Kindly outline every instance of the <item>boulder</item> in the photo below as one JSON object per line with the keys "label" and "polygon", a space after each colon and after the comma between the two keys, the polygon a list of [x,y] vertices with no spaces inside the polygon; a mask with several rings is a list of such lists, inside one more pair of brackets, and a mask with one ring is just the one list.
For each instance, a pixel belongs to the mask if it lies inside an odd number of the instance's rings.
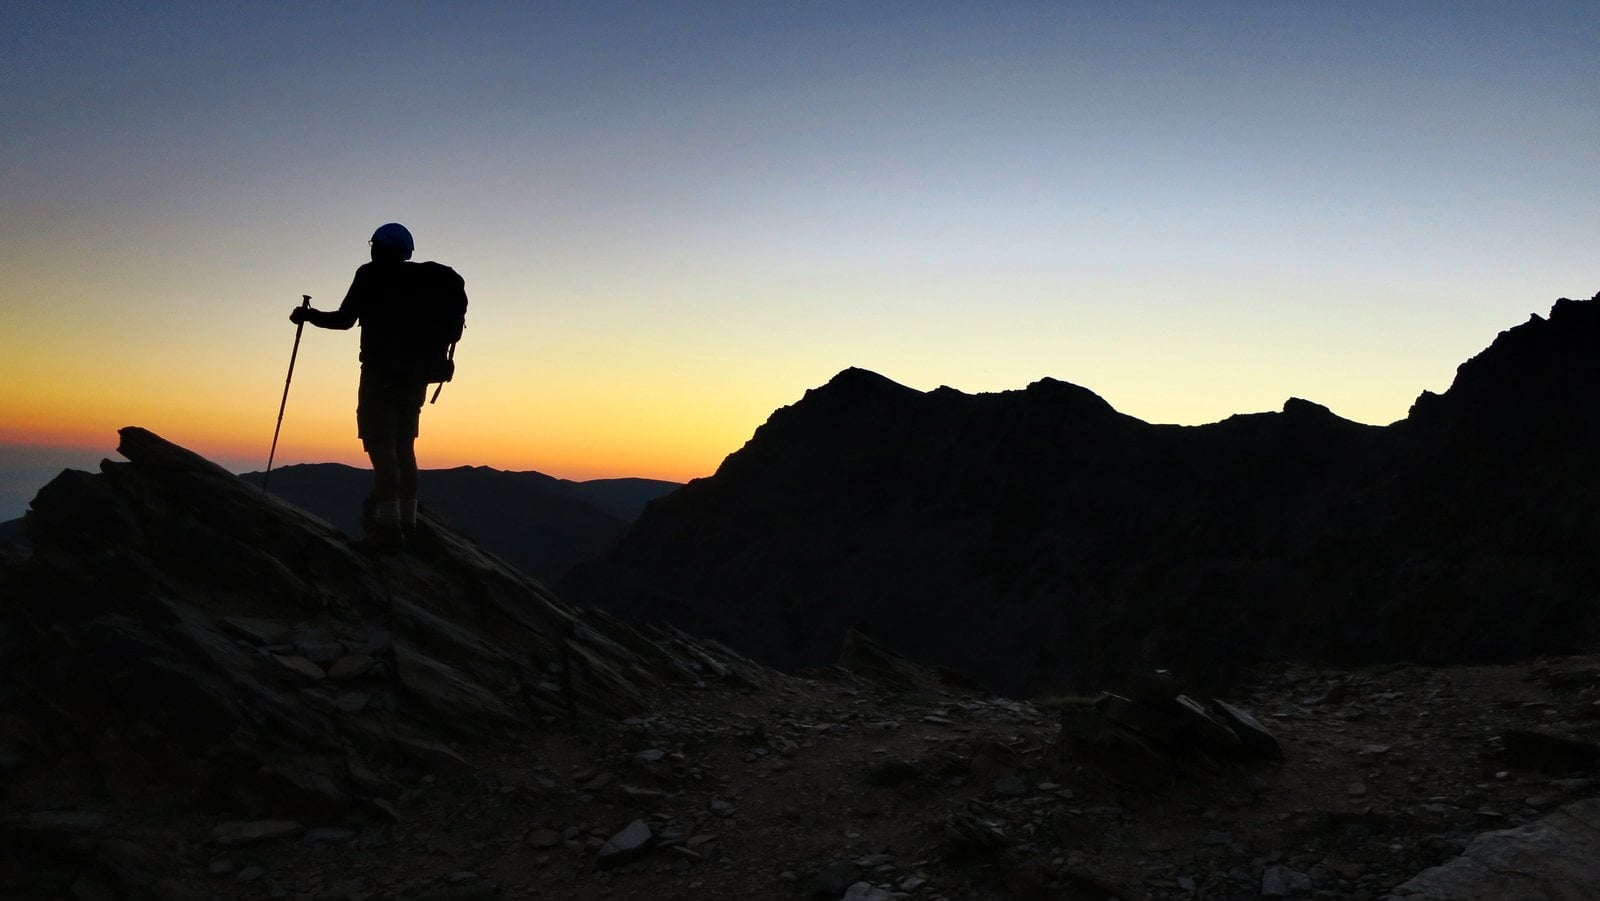
{"label": "boulder", "polygon": [[647,824],[642,820],[635,820],[622,830],[614,834],[599,850],[596,865],[603,869],[614,867],[636,859],[647,853],[653,845],[655,837]]}
{"label": "boulder", "polygon": [[1584,901],[1593,897],[1593,887],[1600,884],[1600,798],[1575,802],[1533,823],[1513,829],[1485,833],[1472,841],[1458,858],[1425,871],[1395,888],[1390,898],[1423,901],[1495,901],[1514,898],[1535,901]]}

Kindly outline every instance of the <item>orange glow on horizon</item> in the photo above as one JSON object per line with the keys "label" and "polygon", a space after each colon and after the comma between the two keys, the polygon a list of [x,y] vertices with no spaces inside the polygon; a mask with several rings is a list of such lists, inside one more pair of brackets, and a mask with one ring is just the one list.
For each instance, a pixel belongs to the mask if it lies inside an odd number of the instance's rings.
{"label": "orange glow on horizon", "polygon": [[[643,450],[605,454],[590,452],[578,446],[557,447],[539,457],[512,446],[473,447],[469,442],[444,436],[430,440],[425,427],[417,446],[422,469],[445,469],[466,466],[482,466],[505,471],[534,471],[570,481],[617,478],[649,478],[682,483],[712,474],[723,457],[706,462],[689,455],[668,456]],[[0,445],[72,452],[117,460],[118,428],[137,425],[235,472],[264,470],[271,447],[271,433],[247,440],[203,427],[162,429],[127,421],[122,426],[106,427],[97,424],[11,425],[0,426]],[[339,463],[365,469],[369,464],[351,425],[344,434],[280,435],[273,468],[302,463]]]}

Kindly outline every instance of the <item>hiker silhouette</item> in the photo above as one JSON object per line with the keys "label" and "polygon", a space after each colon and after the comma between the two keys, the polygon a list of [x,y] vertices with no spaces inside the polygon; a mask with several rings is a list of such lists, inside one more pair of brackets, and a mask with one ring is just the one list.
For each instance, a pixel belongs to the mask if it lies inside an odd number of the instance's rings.
{"label": "hiker silhouette", "polygon": [[361,324],[360,375],[357,412],[358,435],[370,460],[374,476],[373,490],[363,514],[364,546],[377,551],[402,551],[415,536],[417,518],[418,472],[415,445],[428,384],[450,381],[454,372],[454,346],[461,336],[467,302],[463,279],[451,268],[435,262],[410,263],[415,246],[411,233],[398,222],[381,225],[369,240],[371,261],[357,268],[351,285],[337,311],[322,311],[305,305],[292,310],[291,321],[340,331]]}

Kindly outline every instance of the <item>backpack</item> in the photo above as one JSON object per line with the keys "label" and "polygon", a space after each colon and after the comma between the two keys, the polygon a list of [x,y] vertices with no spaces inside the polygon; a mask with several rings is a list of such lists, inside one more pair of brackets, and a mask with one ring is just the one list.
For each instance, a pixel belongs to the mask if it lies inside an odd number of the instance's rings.
{"label": "backpack", "polygon": [[454,357],[455,346],[463,332],[467,300],[462,277],[449,267],[435,262],[417,263],[418,279],[423,301],[420,307],[415,334],[420,369],[429,383],[440,383],[432,398],[436,401],[443,383],[451,381],[455,370]]}

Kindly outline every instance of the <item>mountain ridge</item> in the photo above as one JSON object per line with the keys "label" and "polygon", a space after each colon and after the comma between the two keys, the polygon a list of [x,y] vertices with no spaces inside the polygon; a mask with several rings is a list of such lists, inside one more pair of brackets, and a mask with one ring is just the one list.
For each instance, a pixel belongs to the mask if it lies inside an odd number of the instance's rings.
{"label": "mountain ridge", "polygon": [[576,568],[560,585],[563,596],[715,637],[781,668],[824,660],[851,626],[1012,693],[1099,679],[1129,663],[1180,668],[1221,679],[1237,660],[1300,655],[1337,662],[1503,660],[1568,649],[1600,634],[1587,588],[1595,568],[1581,548],[1600,541],[1600,482],[1584,461],[1600,450],[1600,424],[1590,402],[1600,391],[1600,302],[1558,300],[1550,314],[1507,330],[1460,368],[1448,392],[1421,396],[1406,419],[1383,427],[1351,422],[1310,401],[1291,398],[1278,413],[1243,414],[1200,426],[1153,425],[1116,411],[1090,390],[1047,378],[1018,391],[971,396],[945,388],[923,393],[853,368],[777,412],[716,473],[651,506],[604,559]]}

